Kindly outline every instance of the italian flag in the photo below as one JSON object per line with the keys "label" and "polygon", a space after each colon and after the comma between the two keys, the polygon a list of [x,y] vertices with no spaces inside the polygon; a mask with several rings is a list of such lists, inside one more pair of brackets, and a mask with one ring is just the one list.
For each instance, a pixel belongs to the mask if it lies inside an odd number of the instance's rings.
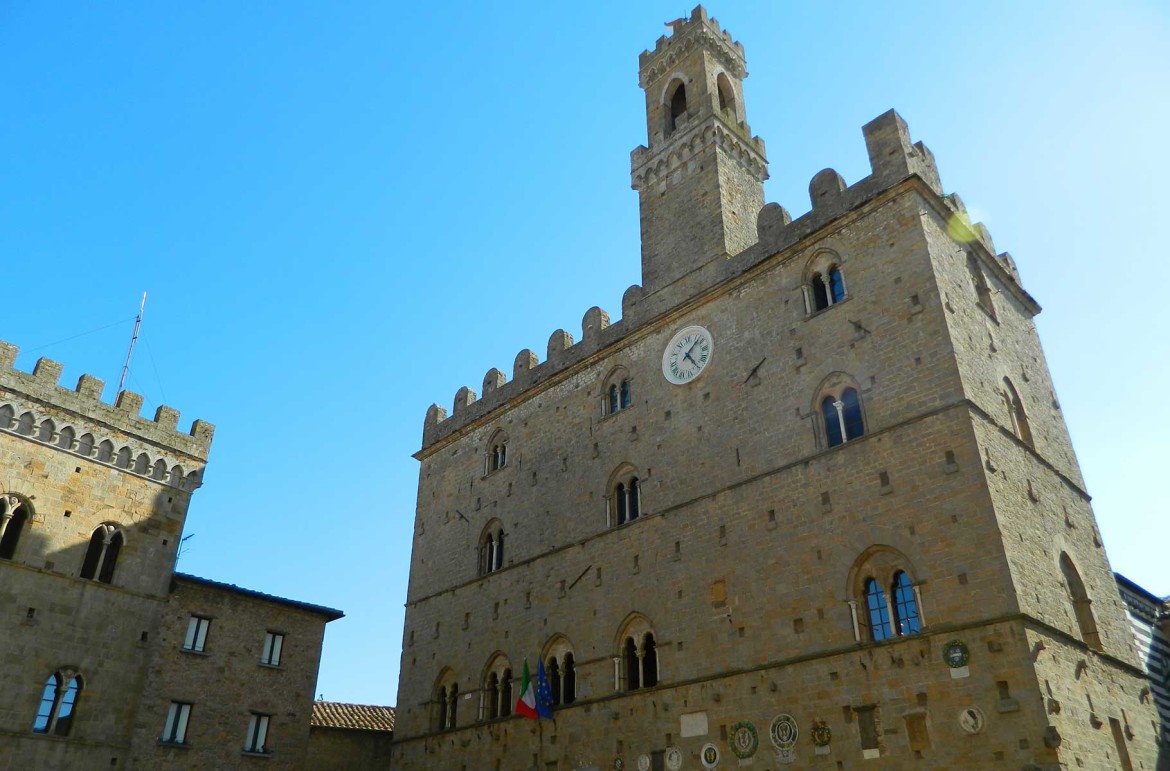
{"label": "italian flag", "polygon": [[520,695],[514,710],[517,715],[533,719],[538,719],[536,687],[531,679],[527,660],[525,659],[523,667]]}

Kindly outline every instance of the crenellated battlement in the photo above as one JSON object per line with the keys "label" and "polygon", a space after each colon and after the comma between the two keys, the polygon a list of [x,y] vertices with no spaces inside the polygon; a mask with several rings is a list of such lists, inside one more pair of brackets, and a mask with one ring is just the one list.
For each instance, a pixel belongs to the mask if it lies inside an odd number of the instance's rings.
{"label": "crenellated battlement", "polygon": [[[214,433],[214,425],[201,420],[194,421],[188,433],[178,431],[179,411],[163,404],[156,409],[153,420],[141,416],[144,396],[128,391],[121,391],[112,405],[101,401],[105,382],[91,375],[81,375],[74,390],[60,386],[63,364],[47,358],[38,359],[31,374],[17,370],[15,364],[19,348],[0,340],[0,411],[6,404],[13,413],[0,412],[0,430],[38,437],[42,431],[53,431],[55,436],[41,441],[63,442],[59,432],[65,428],[60,412],[75,416],[85,429],[69,427],[76,435],[87,435],[94,440],[92,451],[96,453],[103,438],[97,434],[116,432],[136,440],[146,448],[153,448],[149,455],[153,469],[159,449],[186,461],[190,469],[207,460]],[[78,452],[74,438],[74,446],[68,449]],[[124,440],[114,443],[125,447]],[[52,428],[45,428],[47,419]],[[172,470],[168,468],[167,479]]]}
{"label": "crenellated battlement", "polygon": [[623,295],[621,320],[611,324],[609,314],[597,307],[590,308],[582,317],[582,338],[577,343],[566,330],[558,329],[550,337],[543,363],[532,350],[524,349],[515,358],[511,380],[498,368],[489,369],[483,381],[482,398],[466,385],[457,391],[453,413],[434,403],[427,409],[422,446],[424,450],[526,392],[554,379],[653,320],[711,288],[732,279],[784,251],[792,249],[813,234],[908,179],[916,178],[938,197],[940,204],[953,214],[949,228],[959,241],[981,244],[991,262],[1002,269],[1001,280],[1027,304],[1035,301],[1019,286],[1018,275],[1009,255],[996,255],[989,232],[981,223],[971,224],[957,195],[944,196],[933,154],[922,142],[912,143],[906,122],[892,109],[862,127],[871,166],[871,174],[850,186],[833,168],[816,173],[809,184],[811,210],[794,220],[784,207],[770,202],[757,215],[757,244],[727,259],[711,261],[650,294],[638,285],[630,286]]}
{"label": "crenellated battlement", "polygon": [[639,55],[640,85],[645,88],[673,69],[676,63],[704,43],[708,49],[714,52],[724,66],[741,79],[746,75],[746,63],[743,45],[721,28],[717,20],[709,17],[705,8],[700,5],[695,7],[690,16],[670,22],[673,34],[660,36],[653,51],[645,50]]}

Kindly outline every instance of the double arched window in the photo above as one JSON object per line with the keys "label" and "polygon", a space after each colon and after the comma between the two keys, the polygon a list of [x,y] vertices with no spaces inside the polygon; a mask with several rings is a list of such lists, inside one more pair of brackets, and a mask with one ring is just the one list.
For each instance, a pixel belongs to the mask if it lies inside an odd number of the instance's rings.
{"label": "double arched window", "polygon": [[61,736],[69,735],[74,720],[77,701],[84,684],[80,674],[65,670],[56,672],[47,679],[42,693],[42,697],[33,724],[33,732]]}
{"label": "double arched window", "polygon": [[479,575],[485,575],[502,568],[504,563],[504,534],[501,523],[497,520],[493,520],[485,529],[481,536],[479,550]]}
{"label": "double arched window", "polygon": [[485,475],[503,468],[507,465],[508,438],[506,433],[502,431],[497,431],[492,437],[488,444],[485,459]]}
{"label": "double arched window", "polygon": [[905,557],[891,547],[875,546],[865,552],[855,564],[850,577],[850,604],[855,636],[858,641],[867,640],[875,642],[920,633],[924,624],[922,617],[919,587],[912,577],[912,571]]}
{"label": "double arched window", "polygon": [[833,447],[864,435],[865,430],[860,398],[857,389],[851,386],[837,388],[822,396],[819,406],[827,447]]}
{"label": "double arched window", "polygon": [[908,575],[904,570],[895,573],[887,595],[884,587],[873,577],[867,578],[864,585],[866,615],[870,637],[874,641],[889,639],[896,636],[902,636],[919,633],[921,629],[916,594]]}
{"label": "double arched window", "polygon": [[450,669],[446,669],[440,676],[435,693],[435,730],[440,731],[455,728],[457,724],[457,713],[459,690],[455,675]]}
{"label": "double arched window", "polygon": [[103,583],[111,583],[119,554],[124,543],[124,537],[121,530],[114,524],[102,524],[93,531],[80,574],[82,578],[96,580]]}
{"label": "double arched window", "polygon": [[481,719],[494,719],[511,715],[513,703],[513,678],[512,669],[506,657],[502,654],[496,654],[485,671],[481,705]]}
{"label": "double arched window", "polygon": [[842,302],[847,296],[847,292],[840,258],[835,252],[825,249],[816,253],[809,262],[805,270],[803,289],[806,312],[812,314]]}
{"label": "double arched window", "polygon": [[618,637],[618,651],[615,657],[615,679],[619,690],[632,691],[656,686],[659,681],[659,667],[656,637],[648,621],[640,615],[636,614],[623,625],[623,631]]}
{"label": "double arched window", "polygon": [[627,467],[617,472],[611,485],[611,493],[608,499],[609,507],[609,520],[611,525],[621,525],[634,520],[641,516],[641,482],[632,467]]}
{"label": "double arched window", "polygon": [[550,699],[553,706],[572,704],[575,700],[577,691],[575,661],[571,643],[559,634],[546,648],[544,655],[546,674],[550,688]]}
{"label": "double arched window", "polygon": [[607,394],[607,414],[614,414],[630,406],[631,404],[631,392],[630,381],[627,379],[623,379],[618,383],[614,383],[610,384]]}
{"label": "double arched window", "polygon": [[12,494],[0,495],[0,559],[14,559],[18,542],[25,524],[29,519],[30,509],[29,505],[22,497]]}

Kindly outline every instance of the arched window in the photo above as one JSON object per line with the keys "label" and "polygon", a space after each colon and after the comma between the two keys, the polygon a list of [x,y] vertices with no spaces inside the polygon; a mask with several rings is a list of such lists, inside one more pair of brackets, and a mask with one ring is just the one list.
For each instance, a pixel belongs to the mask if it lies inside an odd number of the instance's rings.
{"label": "arched window", "polygon": [[507,434],[502,431],[497,431],[488,442],[485,460],[485,475],[506,467],[507,462],[507,449],[508,439]]}
{"label": "arched window", "polygon": [[130,467],[132,452],[129,447],[123,447],[118,452],[116,457],[115,464],[117,467],[127,469]]}
{"label": "arched window", "polygon": [[891,591],[893,596],[894,622],[894,628],[899,636],[920,633],[920,626],[916,598],[909,577],[905,571],[899,571],[895,574]]}
{"label": "arched window", "polygon": [[103,462],[109,463],[113,460],[114,454],[113,444],[108,440],[103,440],[100,444],[98,449],[97,460]]}
{"label": "arched window", "polygon": [[615,476],[616,482],[612,487],[612,493],[609,497],[609,520],[612,525],[620,525],[637,519],[641,514],[640,481],[630,466]]}
{"label": "arched window", "polygon": [[75,451],[77,454],[88,457],[92,455],[95,443],[95,439],[91,433],[85,433],[78,439],[78,443]]}
{"label": "arched window", "polygon": [[60,431],[57,446],[68,451],[72,449],[75,436],[75,432],[73,428],[67,426]]}
{"label": "arched window", "polygon": [[136,459],[134,469],[135,473],[141,474],[145,475],[148,471],[149,465],[149,457],[144,453],[140,453]]}
{"label": "arched window", "polygon": [[81,675],[68,672],[57,672],[49,677],[42,692],[42,698],[33,725],[33,732],[38,733],[65,736],[69,735],[74,718],[76,705],[79,694],[83,687]]}
{"label": "arched window", "polygon": [[631,381],[627,370],[621,365],[612,370],[606,379],[603,391],[603,415],[612,415],[631,406],[632,402],[632,390]]}
{"label": "arched window", "polygon": [[22,435],[28,436],[32,436],[35,423],[35,416],[30,412],[26,412],[21,415],[17,427],[17,432]]}
{"label": "arched window", "polygon": [[504,564],[504,534],[501,523],[497,520],[492,520],[485,528],[480,538],[479,555],[479,574],[484,575],[494,572],[502,568]]}
{"label": "arched window", "polygon": [[51,442],[55,433],[55,425],[52,420],[46,418],[41,424],[37,436],[38,440],[44,442]]}
{"label": "arched window", "polygon": [[881,586],[875,578],[868,578],[865,583],[865,596],[870,638],[875,641],[885,640],[893,636],[889,615],[886,595]]}
{"label": "arched window", "polygon": [[814,255],[806,267],[805,276],[804,293],[807,313],[811,314],[823,310],[843,301],[847,295],[846,287],[839,256],[830,250],[822,250]]}
{"label": "arched window", "polygon": [[647,688],[656,686],[658,682],[658,666],[656,644],[653,633],[647,631],[642,638],[642,685]]}
{"label": "arched window", "polygon": [[152,479],[161,481],[165,479],[167,475],[167,471],[166,462],[162,459],[158,459],[153,466]]}
{"label": "arched window", "polygon": [[556,635],[546,645],[542,655],[550,688],[550,701],[553,706],[565,705],[573,703],[576,695],[576,674],[571,643],[563,635]]}
{"label": "arched window", "polygon": [[733,120],[736,118],[736,108],[734,91],[729,79],[725,73],[719,73],[716,83],[717,85],[719,108]]}
{"label": "arched window", "polygon": [[111,583],[118,556],[124,541],[123,533],[114,525],[110,524],[103,524],[94,530],[86,553],[80,576],[86,579],[93,579],[103,583]]}
{"label": "arched window", "polygon": [[487,702],[487,719],[493,719],[499,717],[499,679],[496,673],[492,672],[485,687],[485,694]]}
{"label": "arched window", "polygon": [[15,413],[13,408],[9,404],[0,405],[0,430],[7,430],[11,428]]}
{"label": "arched window", "polygon": [[455,675],[449,668],[445,668],[436,682],[434,705],[435,705],[435,730],[440,731],[456,727],[457,723],[458,687]]}
{"label": "arched window", "polygon": [[821,399],[820,406],[827,447],[833,447],[864,435],[865,431],[859,395],[854,387],[835,388]]}
{"label": "arched window", "polygon": [[636,613],[624,626],[624,631],[619,638],[619,650],[615,661],[620,667],[617,673],[617,679],[622,690],[630,691],[657,686],[659,679],[659,667],[656,638],[646,619]]}
{"label": "arched window", "polygon": [[479,715],[481,720],[490,720],[511,715],[512,711],[512,670],[508,659],[501,653],[497,653],[491,659],[483,674],[483,685]]}
{"label": "arched window", "polygon": [[641,688],[641,665],[637,645],[633,637],[627,637],[625,641],[624,652],[624,663],[626,679],[626,689],[632,691]]}
{"label": "arched window", "polygon": [[855,563],[850,575],[850,592],[853,598],[849,603],[852,615],[856,640],[880,641],[920,633],[923,626],[919,590],[912,578],[912,571],[908,562],[902,554],[887,546],[875,546],[867,550]]}
{"label": "arched window", "polygon": [[1009,416],[1013,430],[1019,439],[1029,446],[1034,447],[1033,438],[1028,419],[1021,398],[1010,380],[1006,376],[1003,380],[1004,386],[1003,397],[1008,410]]}
{"label": "arched window", "polygon": [[977,300],[977,304],[995,320],[997,317],[990,287],[975,255],[969,253],[967,259],[967,265],[972,281]]}
{"label": "arched window", "polygon": [[1087,594],[1085,587],[1074,564],[1068,554],[1062,552],[1060,559],[1060,565],[1067,591],[1072,603],[1074,614],[1082,639],[1086,645],[1096,650],[1102,650],[1102,645],[1093,613],[1091,607],[1091,601]]}
{"label": "arched window", "polygon": [[677,127],[681,119],[686,118],[687,108],[687,100],[685,86],[681,81],[676,81],[677,85],[675,85],[670,93],[669,102],[669,109],[666,134],[668,134],[674,131]]}
{"label": "arched window", "polygon": [[10,560],[14,558],[18,542],[25,524],[28,520],[30,511],[27,503],[21,498],[15,495],[0,495],[0,559],[6,559]]}

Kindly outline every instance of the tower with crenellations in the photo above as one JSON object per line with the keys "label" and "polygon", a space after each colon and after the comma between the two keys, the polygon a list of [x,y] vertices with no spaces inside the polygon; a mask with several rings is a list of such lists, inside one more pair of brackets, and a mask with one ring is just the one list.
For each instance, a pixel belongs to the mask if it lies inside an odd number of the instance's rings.
{"label": "tower with crenellations", "polygon": [[[551,334],[543,360],[527,348],[516,355],[510,378],[493,366],[480,389],[459,388],[452,412],[432,404],[424,421],[393,762],[411,769],[674,769],[750,764],[760,768],[1154,769],[1159,757],[1156,717],[1033,320],[1041,306],[1024,288],[1014,261],[942,186],[933,156],[892,109],[862,127],[871,173],[850,184],[829,168],[809,181],[810,210],[795,219],[779,204],[764,204],[765,154],[744,121],[744,51],[700,6],[639,59],[650,141],[631,157],[642,222],[642,284],[626,289],[618,321],[596,306],[584,314],[580,339],[561,329]],[[524,664],[546,670],[555,720],[537,723],[511,715]]]}

